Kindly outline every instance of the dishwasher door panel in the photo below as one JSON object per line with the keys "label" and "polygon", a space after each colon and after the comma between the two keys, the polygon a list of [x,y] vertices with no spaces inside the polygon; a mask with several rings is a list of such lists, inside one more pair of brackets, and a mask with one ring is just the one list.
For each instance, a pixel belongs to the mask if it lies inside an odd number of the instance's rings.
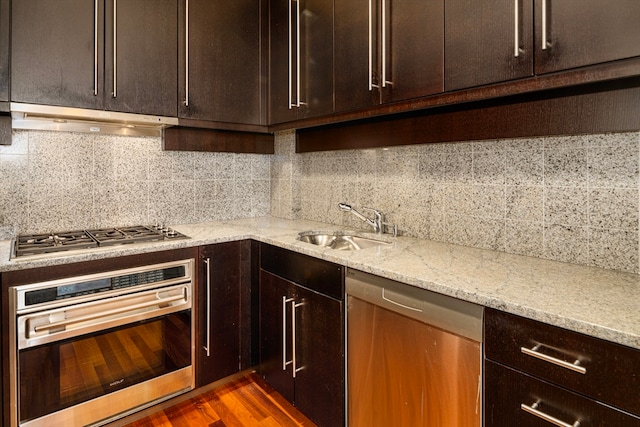
{"label": "dishwasher door panel", "polygon": [[347,343],[348,423],[350,427],[395,426],[424,426],[471,427],[480,426],[480,389],[481,351],[479,342],[453,334],[349,295],[347,299],[348,314],[347,327]]}

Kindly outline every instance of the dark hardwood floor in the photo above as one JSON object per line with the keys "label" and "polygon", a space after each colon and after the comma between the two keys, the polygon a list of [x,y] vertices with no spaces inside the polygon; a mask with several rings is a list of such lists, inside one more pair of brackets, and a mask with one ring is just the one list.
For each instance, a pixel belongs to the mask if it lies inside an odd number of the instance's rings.
{"label": "dark hardwood floor", "polygon": [[183,427],[206,426],[210,427],[297,426],[311,427],[316,426],[267,384],[256,373],[250,373],[210,390],[192,396],[185,400],[178,403],[147,409],[145,414],[151,411],[152,413],[134,421],[130,421],[132,417],[124,420],[125,424],[117,423],[125,427]]}

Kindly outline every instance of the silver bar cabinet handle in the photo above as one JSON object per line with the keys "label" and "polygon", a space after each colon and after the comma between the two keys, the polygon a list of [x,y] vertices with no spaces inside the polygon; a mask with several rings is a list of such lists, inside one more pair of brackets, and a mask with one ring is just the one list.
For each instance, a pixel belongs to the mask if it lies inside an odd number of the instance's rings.
{"label": "silver bar cabinet handle", "polygon": [[547,35],[547,0],[542,0],[541,15],[541,23],[542,29],[541,41],[542,47],[541,45],[542,50],[546,50],[548,48]]}
{"label": "silver bar cabinet handle", "polygon": [[207,258],[204,262],[206,266],[207,288],[206,299],[207,303],[206,314],[206,345],[204,348],[206,351],[207,358],[210,356],[210,332],[211,310],[211,289],[210,262],[210,258]]}
{"label": "silver bar cabinet handle", "polygon": [[185,0],[185,99],[184,103],[187,108],[189,105],[189,0]]}
{"label": "silver bar cabinet handle", "polygon": [[580,362],[581,361],[577,360],[572,363],[544,354],[538,351],[543,345],[538,344],[531,349],[525,347],[521,347],[521,352],[525,354],[539,359],[556,365],[573,371],[582,374],[586,374],[586,367],[580,366]]}
{"label": "silver bar cabinet handle", "polygon": [[98,35],[98,0],[94,0],[94,90],[93,92],[94,96],[98,96]]}
{"label": "silver bar cabinet handle", "polygon": [[378,85],[373,85],[373,4],[372,4],[374,0],[369,0],[369,8],[368,17],[369,31],[368,35],[369,45],[368,77],[368,90],[371,91]]}
{"label": "silver bar cabinet handle", "polygon": [[284,296],[282,298],[282,370],[285,371],[287,366],[293,362],[291,361],[287,361],[286,358],[286,307],[287,303],[295,301],[293,300],[295,299]]}
{"label": "silver bar cabinet handle", "polygon": [[117,98],[117,0],[113,0],[113,98]]}
{"label": "silver bar cabinet handle", "polygon": [[387,35],[386,12],[387,8],[386,6],[387,0],[381,0],[382,4],[382,74],[381,78],[382,82],[382,87],[386,87],[388,85],[392,85],[392,81],[387,81]]}
{"label": "silver bar cabinet handle", "polygon": [[293,92],[293,76],[292,78],[293,70],[293,61],[292,57],[293,53],[292,38],[293,37],[292,33],[293,29],[292,18],[292,0],[288,0],[288,61],[289,65],[288,70],[288,86],[289,90],[288,103],[288,108],[292,109],[294,105],[292,102]]}
{"label": "silver bar cabinet handle", "polygon": [[296,379],[296,374],[304,368],[297,368],[296,359],[296,308],[305,304],[303,303],[296,303],[293,300],[292,305],[292,365],[293,363],[292,370],[292,377]]}
{"label": "silver bar cabinet handle", "polygon": [[296,57],[296,64],[297,70],[296,74],[297,82],[297,99],[296,106],[299,107],[305,103],[301,103],[301,55],[300,38],[301,34],[300,29],[300,22],[301,18],[300,9],[300,0],[296,0]]}
{"label": "silver bar cabinet handle", "polygon": [[517,58],[519,57],[519,0],[514,0],[514,57]]}
{"label": "silver bar cabinet handle", "polygon": [[576,421],[572,424],[567,423],[560,420],[537,409],[539,405],[539,401],[530,406],[523,403],[521,405],[521,409],[543,420],[555,425],[559,427],[579,427],[581,422]]}

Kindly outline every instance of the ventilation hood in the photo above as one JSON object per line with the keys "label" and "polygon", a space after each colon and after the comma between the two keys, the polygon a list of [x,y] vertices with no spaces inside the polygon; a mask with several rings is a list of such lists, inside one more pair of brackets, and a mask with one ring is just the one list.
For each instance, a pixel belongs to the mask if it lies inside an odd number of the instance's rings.
{"label": "ventilation hood", "polygon": [[138,136],[162,136],[164,128],[178,125],[178,118],[168,117],[85,109],[66,107],[18,103],[10,103],[13,129],[43,130],[77,132]]}

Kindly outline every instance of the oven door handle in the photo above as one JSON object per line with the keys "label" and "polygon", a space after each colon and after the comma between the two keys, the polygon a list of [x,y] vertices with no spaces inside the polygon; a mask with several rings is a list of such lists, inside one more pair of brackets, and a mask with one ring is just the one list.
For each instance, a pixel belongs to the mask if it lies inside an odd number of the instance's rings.
{"label": "oven door handle", "polygon": [[181,300],[185,300],[185,295],[179,295],[168,298],[160,299],[156,301],[147,302],[125,307],[120,309],[115,309],[89,315],[81,316],[63,321],[55,322],[43,325],[35,326],[33,331],[38,332],[50,329],[64,327],[71,324],[84,322],[107,317],[155,306],[169,303]]}

